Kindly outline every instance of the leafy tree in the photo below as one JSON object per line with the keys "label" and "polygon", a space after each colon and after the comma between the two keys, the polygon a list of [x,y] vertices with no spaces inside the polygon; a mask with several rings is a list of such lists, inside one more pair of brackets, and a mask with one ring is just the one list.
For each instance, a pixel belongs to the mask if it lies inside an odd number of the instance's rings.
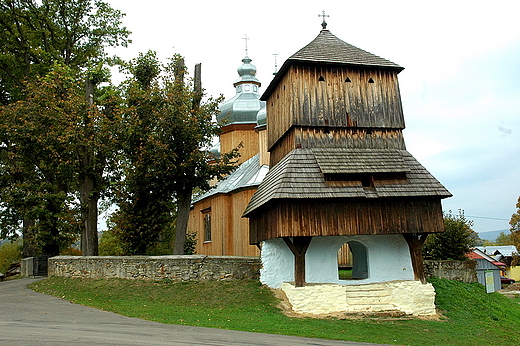
{"label": "leafy tree", "polygon": [[110,230],[105,230],[101,235],[99,239],[99,255],[104,256],[121,256],[125,254],[122,244],[119,238]]}
{"label": "leafy tree", "polygon": [[73,129],[78,122],[80,103],[74,90],[74,79],[62,74],[58,64],[55,71],[33,83],[28,83],[26,90],[26,101],[20,101],[3,108],[0,114],[0,126],[4,144],[8,150],[7,161],[3,168],[8,173],[2,176],[1,181],[3,202],[14,208],[24,217],[33,221],[31,227],[35,232],[35,242],[40,245],[43,253],[51,255],[57,255],[61,247],[68,246],[78,232],[77,214],[73,204],[72,185],[74,174],[72,162],[74,149],[72,145],[77,132]]}
{"label": "leafy tree", "polygon": [[500,232],[500,233],[492,244],[500,246],[505,245],[513,245],[511,234],[507,234],[504,232]]}
{"label": "leafy tree", "polygon": [[107,46],[127,46],[127,38],[130,33],[126,28],[121,26],[122,12],[113,9],[105,2],[97,0],[71,0],[67,1],[59,0],[5,0],[0,3],[0,28],[2,32],[2,39],[0,43],[0,103],[5,104],[24,99],[24,82],[39,76],[47,74],[55,63],[63,64],[76,69],[84,69],[90,64],[96,64],[107,57],[103,49]]}
{"label": "leafy tree", "polygon": [[[125,160],[123,166],[125,179],[120,186],[117,202],[119,208],[113,215],[114,233],[123,240],[125,252],[129,254],[144,254],[149,252],[168,236],[174,221],[187,202],[188,208],[193,187],[207,187],[207,181],[214,177],[229,173],[234,168],[230,163],[236,155],[236,151],[222,155],[222,159],[214,164],[209,164],[209,147],[213,136],[217,134],[219,128],[214,120],[220,99],[209,99],[201,103],[201,91],[195,90],[190,82],[185,80],[186,69],[182,58],[177,55],[172,58],[170,63],[164,66],[159,63],[154,52],[149,52],[141,55],[132,62],[130,70],[134,76],[127,83],[125,95],[127,103],[123,127],[125,131],[121,138]],[[185,228],[179,237],[179,226],[176,230],[175,244],[182,244],[180,253],[184,253],[184,244]]]}
{"label": "leafy tree", "polygon": [[[101,81],[102,64],[108,59],[104,51],[106,46],[126,46],[129,33],[121,24],[122,14],[103,1],[85,0],[62,1],[58,0],[7,0],[0,3],[0,28],[3,34],[0,44],[0,104],[4,105],[2,112],[2,127],[0,131],[0,168],[2,175],[0,186],[2,197],[0,204],[0,220],[6,233],[13,235],[23,223],[24,243],[24,255],[35,255],[38,251],[32,242],[37,239],[44,247],[43,251],[55,254],[58,250],[60,233],[66,235],[60,222],[67,214],[68,222],[77,221],[77,216],[72,217],[73,193],[80,189],[82,222],[84,226],[82,248],[87,244],[84,254],[97,254],[97,203],[102,186],[105,155],[95,151],[107,144],[107,137],[97,134],[100,123],[90,119],[98,117],[98,108],[92,103],[85,105],[85,90],[88,97],[98,94],[94,86]],[[81,86],[82,92],[61,80],[60,89],[41,90],[40,100],[44,98],[43,93],[48,93],[47,103],[36,102],[37,87],[45,87],[44,77],[55,73],[57,66],[67,66],[72,72],[67,72],[70,78],[77,80],[80,72],[95,71],[86,77],[88,90]],[[31,107],[32,114],[46,113],[47,124],[37,121],[32,123],[38,131],[38,141],[31,139],[29,131],[23,130],[23,107]],[[74,147],[66,147],[62,137],[52,130],[59,127],[68,129],[67,139],[73,139]],[[70,103],[66,112],[59,112],[55,106],[69,99],[78,101],[76,109]],[[67,113],[70,118],[75,111],[79,112],[69,126],[61,122],[64,118],[52,119],[52,115],[61,116]],[[45,146],[46,154],[53,153],[35,161],[35,154],[40,146]],[[63,170],[55,172],[41,170],[43,164],[51,167],[62,165]],[[23,100],[32,102],[20,103],[13,109],[7,106]],[[43,221],[43,210],[47,211],[47,227]],[[15,133],[14,128],[22,128],[21,132]],[[44,194],[46,198],[39,198],[37,194]],[[52,161],[43,163],[42,158]],[[45,241],[51,242],[46,248]]]}
{"label": "leafy tree", "polygon": [[512,215],[509,223],[510,225],[511,239],[513,244],[516,246],[517,252],[513,257],[512,266],[516,266],[520,265],[520,208],[520,196],[516,204],[517,211]]}
{"label": "leafy tree", "polygon": [[470,252],[475,245],[475,241],[478,237],[475,232],[471,229],[472,225],[471,221],[465,218],[463,211],[459,210],[459,215],[453,215],[450,211],[444,215],[444,221],[445,231],[441,233],[431,234],[428,237],[423,248],[423,256],[426,259],[441,260],[467,260],[466,254]]}

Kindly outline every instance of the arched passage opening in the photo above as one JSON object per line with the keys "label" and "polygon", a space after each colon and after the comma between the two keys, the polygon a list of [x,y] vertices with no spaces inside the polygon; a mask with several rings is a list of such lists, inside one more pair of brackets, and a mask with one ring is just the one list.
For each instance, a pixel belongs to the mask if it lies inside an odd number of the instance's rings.
{"label": "arched passage opening", "polygon": [[338,250],[338,262],[339,278],[343,280],[356,280],[368,278],[369,274],[368,261],[368,255],[367,248],[361,243],[357,241],[348,241]]}

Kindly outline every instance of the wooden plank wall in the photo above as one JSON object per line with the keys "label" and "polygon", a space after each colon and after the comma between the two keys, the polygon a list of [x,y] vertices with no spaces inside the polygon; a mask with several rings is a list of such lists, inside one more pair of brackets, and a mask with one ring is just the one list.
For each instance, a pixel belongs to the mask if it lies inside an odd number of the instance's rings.
{"label": "wooden plank wall", "polygon": [[259,256],[260,254],[258,247],[249,244],[249,219],[241,217],[244,211],[256,190],[257,189],[249,189],[247,190],[243,190],[237,193],[233,194],[232,199],[231,212],[233,216],[232,226],[228,233],[229,234],[228,238],[233,238],[232,244],[228,244],[227,255],[246,256]]}
{"label": "wooden plank wall", "polygon": [[260,165],[270,165],[270,154],[267,150],[267,132],[266,127],[263,128],[258,130],[259,146],[260,161]]}
{"label": "wooden plank wall", "polygon": [[246,161],[258,153],[259,149],[259,138],[258,133],[255,129],[256,124],[242,124],[238,125],[234,124],[233,125],[229,125],[223,128],[223,132],[220,136],[221,153],[226,153],[236,148],[241,144],[243,145],[239,150],[241,156],[238,159],[238,165]]}
{"label": "wooden plank wall", "polygon": [[[282,135],[288,130],[291,125],[314,126],[385,128],[404,129],[404,119],[396,71],[389,70],[361,70],[338,66],[304,65],[293,65],[274,90],[267,101],[268,127],[268,144],[270,149]],[[368,83],[371,78],[374,83]],[[321,76],[324,80],[320,81]]]}
{"label": "wooden plank wall", "polygon": [[268,207],[260,208],[255,214],[250,216],[250,243],[255,244],[267,239],[296,236],[321,236],[354,235],[396,234],[405,233],[429,233],[440,232],[444,230],[441,203],[440,199],[418,198],[382,198],[373,200],[369,199],[334,199],[312,199],[300,200],[290,199],[271,202]]}
{"label": "wooden plank wall", "polygon": [[[256,189],[248,189],[232,194],[221,194],[213,196],[194,204],[193,208],[190,212],[190,216],[188,226],[188,231],[195,231],[197,234],[196,254],[207,255],[251,256],[259,256],[259,251],[257,247],[249,244],[249,220],[241,217],[244,210]],[[211,208],[211,219],[212,237],[211,242],[204,242],[204,215],[201,211]]]}
{"label": "wooden plank wall", "polygon": [[352,255],[348,244],[346,243],[339,249],[338,254],[338,266],[341,268],[351,267],[353,266]]}

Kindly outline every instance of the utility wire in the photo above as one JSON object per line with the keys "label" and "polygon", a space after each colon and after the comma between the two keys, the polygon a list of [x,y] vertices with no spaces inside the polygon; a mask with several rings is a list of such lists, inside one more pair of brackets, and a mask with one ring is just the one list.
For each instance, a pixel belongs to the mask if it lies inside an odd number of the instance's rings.
{"label": "utility wire", "polygon": [[492,220],[509,221],[509,219],[502,218],[490,217],[474,216],[468,215],[464,215],[467,217],[472,218],[487,219]]}

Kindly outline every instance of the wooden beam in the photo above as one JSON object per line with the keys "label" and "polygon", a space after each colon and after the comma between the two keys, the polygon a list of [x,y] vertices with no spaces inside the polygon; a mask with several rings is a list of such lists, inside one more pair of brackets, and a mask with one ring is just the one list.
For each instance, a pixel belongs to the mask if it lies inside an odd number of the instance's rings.
{"label": "wooden beam", "polygon": [[295,269],[294,273],[295,281],[295,287],[301,287],[305,286],[305,255],[308,248],[312,239],[312,236],[300,236],[298,237],[292,237],[292,241],[290,237],[284,237],[283,239],[295,257]]}
{"label": "wooden beam", "polygon": [[424,264],[422,254],[422,246],[423,246],[428,234],[424,233],[404,233],[403,236],[407,242],[409,247],[412,265],[414,272],[414,279],[417,281],[421,281],[422,284],[426,284],[426,281],[424,269]]}

